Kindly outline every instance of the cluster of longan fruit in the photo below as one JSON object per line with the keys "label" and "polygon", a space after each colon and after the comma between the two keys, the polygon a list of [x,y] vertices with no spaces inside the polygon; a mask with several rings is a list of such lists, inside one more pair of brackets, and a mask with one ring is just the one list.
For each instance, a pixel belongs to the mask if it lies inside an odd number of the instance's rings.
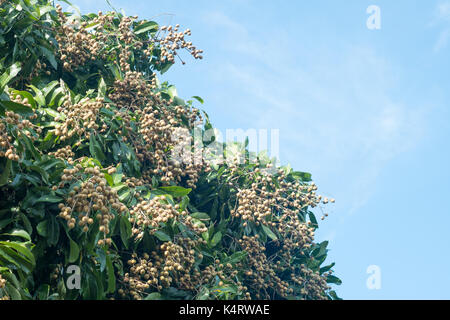
{"label": "cluster of longan fruit", "polygon": [[[173,167],[175,172],[175,176],[179,182],[182,181],[182,178],[186,177],[186,184],[188,187],[195,188],[201,171],[205,172],[209,172],[210,169],[209,164],[203,157],[203,144],[195,138],[193,146],[192,143],[191,131],[187,128],[181,127],[176,127],[172,129],[171,145],[173,146],[169,159],[169,167]],[[171,176],[170,174],[166,180],[170,180]]]}
{"label": "cluster of longan fruit", "polygon": [[174,205],[167,203],[165,195],[159,195],[150,200],[142,200],[130,210],[130,216],[129,220],[132,225],[132,233],[135,235],[136,239],[141,239],[144,235],[145,230],[148,228],[151,235],[164,224],[171,220],[176,220],[182,223],[196,233],[200,234],[207,231],[207,228],[204,223],[189,216],[187,210],[180,210],[180,206],[178,204]]}
{"label": "cluster of longan fruit", "polygon": [[194,279],[195,275],[200,277],[201,273],[193,270],[193,266],[197,258],[202,259],[203,257],[201,253],[196,253],[194,247],[203,241],[184,238],[178,238],[176,243],[170,241],[162,243],[156,249],[149,254],[145,253],[140,257],[135,253],[133,253],[131,259],[127,261],[130,268],[129,273],[125,273],[122,281],[124,285],[118,292],[123,299],[127,297],[138,300],[142,298],[142,294],[146,292],[155,290],[160,291],[175,284],[177,288],[187,290],[194,290],[198,281]]}
{"label": "cluster of longan fruit", "polygon": [[134,39],[134,35],[130,28],[133,22],[137,17],[129,17],[125,16],[124,18],[123,16],[119,24],[119,29],[120,35],[119,40],[125,42],[126,44],[130,44],[132,43]]}
{"label": "cluster of longan fruit", "polygon": [[[251,178],[252,183],[247,188],[239,189],[236,194],[237,198],[237,204],[235,209],[231,212],[233,217],[242,219],[244,228],[250,221],[257,225],[261,224],[271,228],[276,228],[283,238],[287,238],[292,239],[296,248],[300,248],[308,243],[312,242],[314,235],[314,227],[309,223],[305,222],[303,217],[305,209],[310,206],[317,206],[321,201],[325,204],[328,203],[328,198],[323,199],[315,194],[316,187],[314,183],[310,185],[305,185],[297,181],[290,182],[286,181],[286,175],[284,171],[280,170],[274,175],[262,170],[258,167],[251,172],[247,172],[247,176]],[[265,169],[270,169],[270,163]],[[329,201],[334,203],[334,198]]]}
{"label": "cluster of longan fruit", "polygon": [[195,233],[200,234],[208,231],[208,229],[205,224],[201,221],[197,219],[195,219],[190,216],[186,214],[185,213],[185,218],[183,222],[186,226],[193,230]]}
{"label": "cluster of longan fruit", "polygon": [[[318,189],[314,183],[307,184],[297,181],[288,181],[286,173],[282,170],[278,170],[275,174],[270,174],[258,168],[246,174],[250,177],[251,185],[244,189],[237,189],[237,207],[231,212],[232,216],[243,220],[245,227],[249,221],[257,225],[262,224],[270,228],[276,228],[283,240],[276,253],[277,257],[276,262],[267,263],[267,258],[264,253],[265,247],[257,241],[258,235],[252,238],[246,237],[240,240],[244,250],[250,252],[248,260],[253,269],[255,268],[259,271],[250,270],[247,275],[252,277],[253,286],[259,287],[259,294],[255,298],[261,298],[261,293],[267,289],[264,281],[260,280],[267,276],[271,279],[268,283],[272,282],[271,287],[281,296],[286,296],[293,291],[286,281],[281,281],[277,274],[280,274],[291,267],[293,256],[297,254],[304,254],[304,250],[309,249],[313,241],[315,228],[310,222],[306,222],[304,216],[305,208],[323,203],[334,202],[334,199],[323,198],[314,192]],[[314,287],[320,292],[317,283]],[[279,245],[281,241],[273,241]],[[269,164],[265,169],[271,169]],[[235,175],[237,170],[232,168]]]}
{"label": "cluster of longan fruit", "polygon": [[297,275],[294,273],[291,274],[291,280],[301,287],[300,292],[304,299],[325,300],[327,299],[324,293],[332,288],[327,284],[327,274],[322,275],[317,271],[312,270],[301,264],[300,269],[300,275]]}
{"label": "cluster of longan fruit", "polygon": [[[185,36],[191,36],[191,30],[187,29],[184,31],[179,31],[180,24],[173,26],[162,26],[160,30],[164,35],[159,38],[155,39],[155,42],[159,43],[161,51],[160,63],[162,63],[167,61],[173,63],[175,62],[175,56],[178,56],[178,50],[183,49],[187,50],[195,59],[201,59],[204,57],[200,54],[204,51],[196,48],[192,43],[185,40]],[[184,64],[184,61],[181,62]]]}
{"label": "cluster of longan fruit", "polygon": [[[146,80],[141,72],[133,71],[126,71],[122,80],[115,80],[114,89],[108,97],[122,110],[134,112],[138,115],[137,119],[139,138],[130,126],[131,118],[126,112],[118,111],[123,121],[123,128],[119,131],[124,141],[132,140],[137,152],[137,157],[141,162],[150,161],[150,168],[146,174],[150,183],[152,175],[157,175],[164,184],[172,182],[181,182],[184,178],[188,187],[194,188],[198,180],[199,173],[205,166],[205,162],[192,163],[192,155],[185,163],[179,164],[172,160],[168,154],[177,141],[173,141],[174,133],[181,125],[183,119],[187,120],[189,129],[201,120],[200,112],[196,108],[190,109],[180,106],[171,107],[172,100],[161,99],[161,92],[153,92],[157,89],[155,78],[150,81]],[[125,58],[121,62],[125,63]]]}
{"label": "cluster of longan fruit", "polygon": [[[137,16],[131,17],[126,16],[121,17],[117,30],[113,24],[114,16],[109,14],[105,15],[101,12],[93,19],[79,23],[74,19],[70,21],[64,14],[60,5],[56,5],[56,9],[59,21],[59,25],[56,29],[57,34],[55,38],[58,43],[58,49],[64,69],[71,72],[77,67],[82,66],[90,60],[94,60],[99,57],[106,59],[107,55],[104,49],[107,48],[108,44],[118,40],[123,44],[120,48],[119,57],[119,64],[122,71],[131,71],[129,60],[131,56],[131,50],[142,50],[145,56],[151,59],[155,44],[159,44],[161,52],[160,60],[156,61],[156,65],[167,61],[174,63],[180,49],[184,49],[190,53],[195,59],[203,59],[202,55],[203,51],[196,48],[192,43],[185,40],[185,36],[190,36],[192,32],[188,29],[183,32],[179,31],[179,24],[174,27],[170,26],[161,26],[160,31],[164,36],[149,39],[143,42],[136,37],[132,29],[133,22],[138,18]],[[92,30],[88,30],[89,25]]]}
{"label": "cluster of longan fruit", "polygon": [[166,223],[171,219],[175,219],[178,215],[183,214],[176,211],[175,207],[165,201],[166,200],[165,196],[157,196],[150,200],[144,200],[140,202],[134,207],[130,211],[130,221],[133,226],[132,230],[134,235],[138,235],[142,233],[145,227],[149,227],[155,229],[159,228],[161,223]]}
{"label": "cluster of longan fruit", "polygon": [[0,273],[0,289],[3,289],[6,285],[6,280],[3,278],[2,277]]}
{"label": "cluster of longan fruit", "polygon": [[[24,129],[31,129],[35,126],[27,119],[23,119],[21,115],[12,111],[6,111],[4,117],[0,117],[0,157],[5,157],[11,160],[18,161],[20,157],[17,153],[14,144],[14,137],[8,131],[8,126],[12,130],[16,131],[17,137],[19,137],[23,134],[32,140],[35,140],[36,138],[30,131]],[[13,101],[17,103],[21,103],[25,105],[30,106],[27,99],[22,100],[20,96],[17,96]],[[37,133],[41,133],[41,128],[35,128]],[[37,115],[33,114],[29,119],[35,119]]]}
{"label": "cluster of longan fruit", "polygon": [[[67,71],[72,72],[77,67],[82,66],[90,60],[94,60],[98,57],[100,50],[104,48],[104,44],[99,41],[100,40],[86,30],[86,24],[79,26],[75,19],[70,21],[68,19],[64,14],[61,6],[57,3],[56,8],[60,26],[56,30],[57,33],[55,37],[58,43],[58,49],[63,66]],[[100,18],[96,18],[95,22],[103,22]]]}
{"label": "cluster of longan fruit", "polygon": [[[20,104],[22,104],[30,108],[32,107],[32,106],[29,101],[27,97],[23,97],[19,94],[14,94],[12,91],[9,95],[11,101]],[[36,118],[37,116],[38,115],[34,115],[30,118]]]}
{"label": "cluster of longan fruit", "polygon": [[56,116],[55,121],[60,121],[55,127],[55,135],[60,137],[62,141],[66,140],[74,136],[90,138],[90,130],[98,130],[100,126],[96,123],[98,114],[101,108],[104,107],[104,98],[98,97],[94,99],[84,98],[75,104],[72,104],[69,96],[66,96],[64,103],[56,109],[64,116],[61,118]]}
{"label": "cluster of longan fruit", "polygon": [[106,237],[110,232],[109,226],[110,222],[118,213],[122,213],[127,210],[126,206],[120,202],[116,191],[108,185],[104,175],[98,167],[93,167],[83,168],[79,163],[71,169],[65,168],[61,178],[63,186],[66,183],[75,184],[69,193],[65,203],[59,203],[60,212],[59,216],[65,219],[69,228],[73,228],[77,225],[81,227],[83,232],[89,232],[89,226],[94,223],[94,217],[99,223],[99,231],[105,235],[105,238],[100,240],[99,245],[107,244],[111,244],[111,239]]}
{"label": "cluster of longan fruit", "polygon": [[61,273],[61,265],[57,266],[51,271],[50,276],[50,281],[54,281],[58,279],[60,277]]}
{"label": "cluster of longan fruit", "polygon": [[[84,21],[81,23],[81,27],[85,28],[89,25],[91,25],[95,31],[92,32],[92,34],[95,34],[95,37],[98,42],[98,44],[95,49],[94,54],[98,52],[100,47],[102,50],[102,46],[106,44],[108,40],[111,40],[111,36],[110,32],[104,30],[114,27],[114,13],[107,13],[105,16],[100,10],[97,16],[88,22],[89,21]],[[105,60],[105,54],[106,53],[102,52],[101,57]]]}
{"label": "cluster of longan fruit", "polygon": [[314,237],[314,228],[310,227],[305,224],[302,224],[302,230],[293,232],[280,232],[283,238],[283,242],[278,253],[285,265],[289,265],[293,258],[293,255],[298,253],[300,254],[304,254],[305,250],[311,247]]}
{"label": "cluster of longan fruit", "polygon": [[[237,288],[237,295],[242,296],[243,299],[247,300],[251,299],[251,295],[248,291],[248,287],[243,284],[238,278],[238,274],[242,273],[241,265],[239,264],[234,266],[230,263],[223,263],[218,259],[216,259],[213,264],[208,265],[200,272],[196,271],[194,274],[196,280],[196,284],[200,287],[207,285],[210,286],[217,286],[222,287],[227,285],[231,285]],[[213,294],[219,292],[212,291]]]}
{"label": "cluster of longan fruit", "polygon": [[[0,273],[0,289],[1,289],[5,288],[6,284],[6,280],[3,278],[2,277]],[[0,301],[3,300],[10,300],[9,296],[7,296],[4,292],[4,295],[2,296],[0,296]]]}
{"label": "cluster of longan fruit", "polygon": [[245,270],[245,282],[248,283],[248,287],[255,289],[254,298],[259,299],[270,299],[272,298],[270,294],[275,292],[280,296],[285,297],[293,291],[288,282],[281,280],[276,271],[279,262],[275,263],[271,260],[269,260],[265,252],[266,250],[265,246],[260,241],[258,235],[252,236],[244,236],[238,241],[243,250],[248,253],[246,262],[247,262],[246,266],[250,268]]}
{"label": "cluster of longan fruit", "polygon": [[[140,146],[139,151],[143,159],[148,160],[151,164],[151,168],[147,171],[145,176],[151,179],[152,174],[160,177],[161,182],[168,184],[171,182],[181,183],[184,179],[185,185],[194,189],[198,180],[200,171],[207,169],[206,164],[201,158],[201,161],[194,161],[195,151],[190,145],[190,136],[188,136],[188,141],[179,141],[177,132],[185,132],[189,133],[193,125],[194,121],[199,119],[199,114],[197,110],[189,110],[180,106],[175,106],[174,108],[164,107],[158,109],[148,106],[141,113],[139,131],[144,141],[143,145]],[[176,151],[181,148],[183,149],[181,153],[182,159],[174,159],[173,151],[176,147]],[[183,118],[188,119],[190,128],[180,127]],[[160,102],[167,104],[165,100]]]}
{"label": "cluster of longan fruit", "polygon": [[49,152],[48,155],[53,156],[56,158],[63,160],[67,160],[69,164],[73,164],[74,162],[75,153],[73,151],[71,146],[69,145],[66,146],[61,148],[60,148],[53,152]]}
{"label": "cluster of longan fruit", "polygon": [[139,125],[139,133],[141,134],[143,141],[139,151],[143,155],[144,159],[149,161],[151,166],[151,174],[159,176],[161,181],[165,183],[176,180],[176,177],[182,175],[182,169],[178,167],[168,165],[168,160],[167,151],[171,145],[171,137],[172,127],[175,121],[169,114],[168,108],[161,108],[161,110],[146,107],[141,114]]}
{"label": "cluster of longan fruit", "polygon": [[266,217],[272,216],[272,207],[276,201],[275,199],[262,197],[256,189],[250,188],[252,189],[243,189],[238,191],[236,195],[238,199],[238,206],[236,210],[232,213],[234,217],[239,217],[244,221],[244,228],[247,224],[246,221],[256,222],[257,226],[261,223],[265,225],[269,223]]}
{"label": "cluster of longan fruit", "polygon": [[5,157],[11,160],[18,161],[20,157],[19,156],[16,152],[16,149],[13,144],[13,140],[14,140],[13,136],[9,135],[7,131],[7,123],[10,123],[11,119],[17,120],[19,120],[14,117],[12,119],[11,115],[5,114],[6,118],[2,119],[1,118],[0,127],[0,157]]}
{"label": "cluster of longan fruit", "polygon": [[40,72],[44,70],[46,72],[44,72],[47,76],[51,75],[51,71],[50,70],[45,70],[46,69],[47,68],[47,64],[44,62],[40,63],[42,62],[38,59],[31,73],[29,74],[28,79],[31,82],[32,79],[38,76],[39,76]]}
{"label": "cluster of longan fruit", "polygon": [[137,50],[142,49],[143,43],[135,38],[131,28],[133,21],[137,19],[137,16],[131,17],[125,16],[121,18],[118,28],[119,35],[118,36],[119,40],[125,44],[120,48],[119,59],[119,65],[121,70],[127,72],[131,72],[131,67],[129,63],[129,60],[131,56],[131,52],[130,48]]}
{"label": "cluster of longan fruit", "polygon": [[145,184],[145,181],[142,179],[137,178],[133,177],[127,177],[125,181],[125,182],[129,188],[133,188],[137,187],[142,186]]}
{"label": "cluster of longan fruit", "polygon": [[[124,74],[123,79],[115,79],[112,92],[109,94],[109,98],[116,104],[118,108],[124,108],[131,111],[136,111],[141,109],[142,107],[151,102],[151,98],[153,94],[152,90],[154,89],[155,84],[146,80],[141,72],[127,70]],[[121,65],[126,62],[126,57],[121,57]],[[123,68],[127,69],[124,65]]]}

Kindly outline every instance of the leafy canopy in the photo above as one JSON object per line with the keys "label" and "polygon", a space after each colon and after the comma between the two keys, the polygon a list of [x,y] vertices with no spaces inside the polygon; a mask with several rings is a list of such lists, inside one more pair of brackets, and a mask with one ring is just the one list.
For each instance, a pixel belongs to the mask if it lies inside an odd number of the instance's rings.
{"label": "leafy canopy", "polygon": [[[333,263],[324,267],[328,242],[314,243],[314,230],[319,226],[311,208],[330,200],[318,196],[310,174],[294,171],[289,167],[277,168],[265,154],[252,155],[243,143],[219,144],[210,133],[213,128],[207,115],[195,106],[204,102],[199,96],[186,101],[178,97],[174,85],[159,82],[157,75],[165,72],[179,59],[184,65],[183,54],[201,60],[203,52],[186,39],[192,34],[189,29],[181,31],[179,26],[159,26],[156,22],[124,16],[117,12],[80,15],[68,13],[46,0],[0,0],[0,298],[9,299],[338,299],[330,285],[342,282],[332,274]],[[194,144],[191,140],[182,145],[183,155],[177,159],[173,153],[180,145],[173,133],[211,138]],[[198,157],[198,143],[205,149],[219,145],[224,153]],[[72,288],[70,265],[80,269],[80,288]],[[247,161],[254,156],[258,161]]]}

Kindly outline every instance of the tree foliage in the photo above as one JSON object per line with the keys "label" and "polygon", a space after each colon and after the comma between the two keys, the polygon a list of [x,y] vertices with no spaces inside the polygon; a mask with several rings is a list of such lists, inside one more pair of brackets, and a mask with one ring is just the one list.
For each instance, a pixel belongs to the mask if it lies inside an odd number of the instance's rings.
{"label": "tree foliage", "polygon": [[[186,40],[191,30],[179,31],[179,26],[160,26],[155,22],[125,16],[117,12],[80,15],[68,13],[46,0],[0,0],[0,296],[4,299],[326,299],[338,299],[329,284],[340,284],[340,280],[332,274],[333,264],[324,267],[328,242],[314,243],[314,231],[318,226],[312,208],[329,200],[315,194],[316,187],[307,173],[293,171],[290,167],[278,167],[264,154],[252,155],[245,144],[216,142],[207,114],[194,106],[204,102],[199,96],[186,101],[177,96],[175,86],[158,81],[157,74],[166,72],[185,51],[200,60],[203,52]],[[181,143],[174,138],[174,132],[186,132],[191,136],[209,136],[207,141],[183,144],[184,156],[177,160],[172,153]],[[71,264],[80,267],[80,289],[68,286]],[[220,146],[224,153],[198,157],[198,143],[204,148]]]}

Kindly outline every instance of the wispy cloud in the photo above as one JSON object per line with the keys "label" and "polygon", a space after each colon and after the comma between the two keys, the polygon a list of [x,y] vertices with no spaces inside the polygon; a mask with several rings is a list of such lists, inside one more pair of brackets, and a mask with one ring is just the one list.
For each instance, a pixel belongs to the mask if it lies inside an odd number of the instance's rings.
{"label": "wispy cloud", "polygon": [[368,46],[348,45],[335,49],[332,54],[313,48],[302,48],[301,40],[282,30],[276,30],[262,39],[254,35],[250,36],[245,26],[218,12],[206,15],[210,26],[229,27],[220,41],[227,40],[221,45],[232,53],[241,54],[241,64],[226,62],[216,72],[218,81],[234,90],[222,89],[227,92],[239,90],[239,96],[248,97],[238,103],[242,106],[231,111],[241,115],[251,127],[280,129],[282,163],[289,162],[300,170],[308,170],[337,190],[335,196],[343,202],[347,212],[354,213],[369,200],[373,192],[373,187],[387,162],[414,145],[425,129],[423,117],[425,107],[408,105],[391,94],[392,89],[400,84],[391,64]]}
{"label": "wispy cloud", "polygon": [[438,26],[442,28],[437,39],[433,48],[434,52],[438,52],[442,49],[446,47],[450,38],[450,1],[445,1],[439,3],[436,7],[434,17],[432,21],[431,20],[431,25]]}

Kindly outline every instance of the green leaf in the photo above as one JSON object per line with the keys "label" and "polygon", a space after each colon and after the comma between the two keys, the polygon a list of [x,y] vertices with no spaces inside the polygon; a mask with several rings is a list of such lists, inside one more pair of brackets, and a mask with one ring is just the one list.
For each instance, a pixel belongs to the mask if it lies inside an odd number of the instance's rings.
{"label": "green leaf", "polygon": [[33,230],[33,228],[30,221],[26,215],[22,212],[19,212],[19,215],[23,223],[23,225],[28,234],[31,234]]}
{"label": "green leaf", "polygon": [[11,300],[22,300],[20,293],[16,288],[11,285],[12,284],[7,283],[5,288],[7,293]]}
{"label": "green leaf", "polygon": [[163,296],[158,292],[153,292],[149,294],[145,297],[144,301],[145,300],[163,300]]}
{"label": "green leaf", "polygon": [[126,248],[128,249],[128,241],[130,238],[132,233],[131,232],[131,225],[127,217],[125,216],[121,216],[120,221],[120,233],[121,239]]}
{"label": "green leaf", "polygon": [[116,279],[114,271],[114,268],[111,259],[109,255],[107,255],[106,258],[106,267],[108,278],[108,293],[114,293],[116,288]]}
{"label": "green leaf", "polygon": [[329,292],[330,297],[334,300],[343,300],[339,297],[338,296],[334,290],[333,290]]}
{"label": "green leaf", "polygon": [[122,173],[116,173],[112,175],[113,179],[113,185],[117,185],[121,182],[123,175]]}
{"label": "green leaf", "polygon": [[164,231],[157,230],[154,234],[160,241],[167,242],[172,240],[170,236],[163,232]]}
{"label": "green leaf", "polygon": [[[119,200],[123,202],[130,196],[131,190],[127,188],[127,190],[119,195]],[[120,190],[127,186],[125,185],[119,185],[121,186],[116,186],[112,189],[119,190]]]}
{"label": "green leaf", "polygon": [[134,33],[138,35],[149,31],[156,32],[158,29],[158,25],[156,22],[152,21],[147,21],[134,28]]}
{"label": "green leaf", "polygon": [[320,267],[320,274],[322,274],[328,271],[334,267],[335,263],[334,262],[330,264],[330,265],[322,267],[321,269]]}
{"label": "green leaf", "polygon": [[49,194],[47,195],[42,196],[35,201],[35,205],[36,203],[45,202],[54,203],[58,203],[63,201],[63,198],[53,195]]}
{"label": "green leaf", "polygon": [[105,172],[104,176],[107,181],[109,186],[111,187],[114,186],[114,182],[112,176],[106,173]]}
{"label": "green leaf", "polygon": [[24,230],[22,230],[16,229],[9,233],[0,234],[3,235],[15,236],[23,238],[29,241],[31,241],[30,235]]}
{"label": "green leaf", "polygon": [[50,291],[50,286],[47,284],[42,284],[38,289],[36,294],[39,301],[40,300],[48,300],[48,298]]}
{"label": "green leaf", "polygon": [[7,69],[0,77],[0,93],[3,92],[4,88],[9,82],[11,80],[20,72],[21,68],[21,64],[18,62],[16,62]]}
{"label": "green leaf", "polygon": [[47,220],[41,222],[37,225],[36,229],[39,235],[46,237],[47,235]]}
{"label": "green leaf", "polygon": [[172,99],[178,96],[177,90],[175,86],[173,85],[171,85],[168,89],[167,91],[170,96]]}
{"label": "green leaf", "polygon": [[188,195],[191,191],[193,189],[189,188],[185,188],[178,186],[169,186],[167,187],[160,187],[159,189],[164,191],[173,196],[174,197],[182,197]]}
{"label": "green leaf", "polygon": [[84,299],[89,300],[96,300],[98,297],[98,289],[97,282],[94,276],[89,272],[87,272],[84,277],[82,283],[82,294]]}
{"label": "green leaf", "polygon": [[199,293],[196,298],[198,300],[206,300],[210,297],[210,293],[208,289],[209,288],[203,287]]}
{"label": "green leaf", "polygon": [[60,230],[59,225],[54,216],[50,216],[48,220],[47,227],[47,241],[49,245],[53,245],[54,246],[58,243]]}
{"label": "green leaf", "polygon": [[213,247],[214,247],[221,241],[222,237],[222,233],[223,232],[219,231],[217,233],[216,232],[210,242],[210,246]]}
{"label": "green leaf", "polygon": [[13,90],[12,93],[14,95],[20,95],[22,97],[27,98],[28,102],[30,103],[32,108],[35,109],[36,107],[36,102],[33,96],[29,92],[25,91],[23,91]]}
{"label": "green leaf", "polygon": [[69,238],[70,240],[70,251],[68,261],[70,263],[74,263],[78,258],[80,253],[80,249],[76,242]]}
{"label": "green leaf", "polygon": [[227,258],[224,262],[234,264],[242,260],[247,257],[248,253],[244,251],[239,251],[232,254],[232,255]]}
{"label": "green leaf", "polygon": [[181,210],[185,210],[188,206],[189,205],[189,201],[190,201],[188,196],[184,196],[181,201],[180,204],[180,208]]}
{"label": "green leaf", "polygon": [[308,215],[312,226],[316,228],[318,228],[318,223],[316,218],[314,214],[315,213],[309,212],[308,211]]}
{"label": "green leaf", "polygon": [[39,152],[35,147],[33,144],[32,140],[26,135],[22,135],[19,139],[26,147],[26,150],[30,152],[32,154],[33,158],[37,160],[41,160],[41,156]]}
{"label": "green leaf", "polygon": [[[34,256],[32,254],[28,249],[20,244],[14,244],[10,242],[0,242],[0,263],[7,266],[9,264],[23,270],[24,272],[28,273],[32,271],[35,264]],[[27,254],[27,256],[24,255]]]}
{"label": "green leaf", "polygon": [[33,85],[32,86],[31,84],[27,86],[32,89],[35,93],[35,99],[38,103],[41,106],[45,106],[45,98],[41,91]]}
{"label": "green leaf", "polygon": [[37,8],[39,12],[39,18],[40,18],[49,12],[55,11],[55,7],[48,5],[44,6],[37,7]]}
{"label": "green leaf", "polygon": [[300,180],[304,182],[308,182],[312,181],[312,175],[310,173],[295,171],[290,173],[291,176],[298,180]]}
{"label": "green leaf", "polygon": [[8,180],[10,173],[12,164],[12,160],[8,159],[6,160],[6,164],[2,173],[0,176],[0,186],[1,186],[5,185],[8,181]]}
{"label": "green leaf", "polygon": [[54,53],[50,51],[50,50],[43,46],[39,46],[41,50],[43,56],[45,57],[55,70],[57,70],[57,61],[56,61]]}
{"label": "green leaf", "polygon": [[322,241],[324,242],[320,243],[318,251],[316,253],[315,257],[318,258],[326,254],[327,252],[327,248],[326,250],[328,243],[328,241]]}
{"label": "green leaf", "polygon": [[97,248],[96,252],[97,254],[97,258],[100,263],[100,271],[103,272],[105,270],[106,266],[106,255],[107,257],[106,251],[102,248]]}
{"label": "green leaf", "polygon": [[204,101],[201,97],[197,96],[192,96],[192,98],[196,99],[198,101],[202,104],[204,104]]}
{"label": "green leaf", "polygon": [[329,283],[333,283],[339,285],[343,284],[342,283],[342,281],[337,277],[332,275],[328,275],[330,276],[327,276],[327,278],[326,282]]}
{"label": "green leaf", "polygon": [[6,241],[0,241],[0,247],[4,246],[3,247],[4,250],[6,246],[13,249],[17,252],[21,254],[24,259],[26,259],[33,267],[35,264],[35,260],[34,256],[30,250],[23,244],[18,242]]}
{"label": "green leaf", "polygon": [[10,101],[0,101],[0,105],[3,106],[4,109],[12,111],[16,113],[23,114],[25,115],[33,113],[33,111],[30,107],[26,106],[25,105]]}
{"label": "green leaf", "polygon": [[164,62],[162,69],[161,67],[160,73],[163,74],[169,70],[170,68],[174,63],[170,62],[166,62],[165,64]]}
{"label": "green leaf", "polygon": [[201,220],[210,220],[210,216],[206,213],[202,212],[196,212],[192,214],[191,213],[191,217]]}
{"label": "green leaf", "polygon": [[48,108],[44,108],[41,110],[43,110],[50,116],[54,118],[58,117],[59,118],[62,120],[66,119],[64,118],[66,117],[62,114],[52,109]]}
{"label": "green leaf", "polygon": [[89,149],[90,152],[93,157],[98,160],[101,161],[105,160],[106,158],[97,139],[96,139],[94,134],[91,134],[90,136]]}
{"label": "green leaf", "polygon": [[107,87],[105,82],[103,78],[101,78],[99,83],[98,90],[98,97],[102,97],[102,98],[106,97]]}
{"label": "green leaf", "polygon": [[274,234],[270,228],[264,225],[262,225],[262,228],[264,232],[267,236],[273,240],[277,240],[278,239],[276,235]]}
{"label": "green leaf", "polygon": [[7,219],[0,220],[0,229],[4,228],[5,227],[11,223],[15,221],[15,219],[11,218]]}

